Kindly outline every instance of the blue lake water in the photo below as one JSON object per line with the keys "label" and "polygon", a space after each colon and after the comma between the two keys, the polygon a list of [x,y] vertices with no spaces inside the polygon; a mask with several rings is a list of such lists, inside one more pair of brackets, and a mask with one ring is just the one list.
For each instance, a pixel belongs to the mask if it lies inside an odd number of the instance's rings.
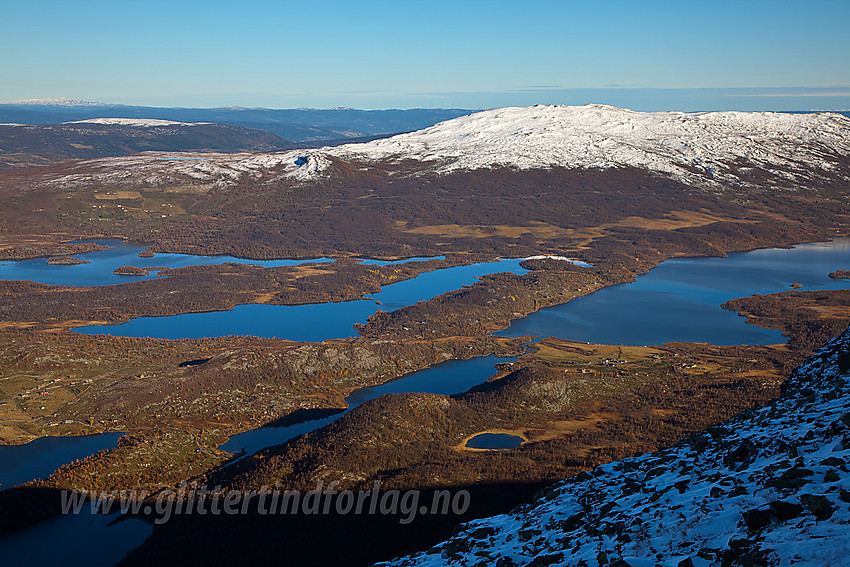
{"label": "blue lake water", "polygon": [[519,447],[524,441],[522,437],[514,435],[502,433],[481,433],[471,438],[466,442],[465,446],[469,448],[493,450],[508,449]]}
{"label": "blue lake water", "polygon": [[[717,344],[773,344],[785,342],[780,332],[748,325],[736,313],[719,308],[726,300],[757,293],[771,293],[790,289],[791,282],[802,284],[802,290],[847,288],[846,281],[829,279],[828,272],[850,267],[850,239],[844,238],[828,243],[808,244],[789,249],[768,249],[730,255],[726,258],[671,259],[638,277],[636,282],[606,288],[563,305],[541,310],[513,323],[498,336],[548,335],[594,343],[650,345],[673,341],[707,342]],[[378,309],[391,311],[473,283],[478,276],[501,271],[524,273],[517,260],[501,260],[496,262],[457,267],[425,273],[416,278],[388,286],[373,296],[380,306],[370,299],[346,302],[296,306],[241,305],[230,311],[188,314],[165,317],[138,318],[121,325],[80,327],[77,331],[92,334],[106,333],[116,336],[171,338],[200,338],[233,335],[249,335],[296,340],[313,341],[354,336],[353,324],[363,322]],[[179,262],[191,263],[191,257],[180,257]]]}
{"label": "blue lake water", "polygon": [[850,269],[850,238],[841,238],[829,243],[804,244],[791,249],[768,249],[730,255],[726,258],[670,259],[637,278],[635,282],[605,288],[562,305],[541,310],[514,322],[506,329],[495,334],[502,336],[542,335],[603,344],[654,345],[672,341],[705,342],[722,345],[735,344],[776,344],[786,342],[781,332],[745,324],[745,319],[734,312],[722,309],[721,304],[734,298],[789,290],[792,283],[803,284],[801,290],[840,289],[850,287],[850,281],[830,279],[828,273],[842,269]]}
{"label": "blue lake water", "polygon": [[83,286],[96,286],[117,284],[158,277],[154,274],[146,276],[120,276],[112,273],[116,268],[129,265],[144,268],[178,268],[201,265],[219,265],[230,262],[268,267],[299,265],[310,262],[331,262],[329,258],[320,258],[309,260],[277,260],[265,261],[241,259],[229,256],[199,256],[180,254],[158,254],[150,258],[142,258],[137,255],[147,249],[147,245],[130,244],[119,240],[88,240],[113,247],[105,250],[72,256],[92,263],[67,266],[47,264],[47,259],[39,259],[0,263],[0,280],[23,280],[54,285]]}
{"label": "blue lake water", "polygon": [[[267,267],[290,266],[311,263],[333,262],[328,258],[273,260],[248,260],[225,255],[219,256],[200,256],[184,254],[165,254],[159,253],[149,258],[139,257],[139,253],[147,249],[148,245],[132,244],[119,239],[84,241],[113,246],[106,250],[72,255],[76,258],[87,260],[92,263],[68,266],[47,264],[47,258],[19,261],[8,261],[0,262],[0,280],[22,280],[54,285],[87,286],[111,285],[158,277],[155,272],[147,276],[123,276],[112,274],[116,268],[124,266],[135,266],[143,268],[169,268],[174,269],[191,266],[236,263]],[[358,259],[361,264],[382,266],[393,265],[414,261],[445,259],[445,256],[403,258],[396,260]]]}
{"label": "blue lake water", "polygon": [[107,334],[126,337],[150,337],[171,339],[184,338],[202,338],[232,335],[247,335],[303,341],[318,341],[355,336],[354,324],[363,323],[378,310],[392,311],[474,283],[477,277],[498,272],[526,273],[525,269],[520,266],[521,258],[497,261],[442,269],[423,273],[416,277],[387,286],[367,299],[345,302],[290,306],[259,304],[238,305],[233,310],[159,317],[140,317],[119,325],[78,327],[75,331],[90,334]]}
{"label": "blue lake water", "polygon": [[0,446],[0,489],[37,479],[41,479],[52,473],[59,467],[76,459],[80,459],[105,449],[114,448],[122,433],[106,433],[97,435],[70,437],[42,437],[24,445],[10,446]]}

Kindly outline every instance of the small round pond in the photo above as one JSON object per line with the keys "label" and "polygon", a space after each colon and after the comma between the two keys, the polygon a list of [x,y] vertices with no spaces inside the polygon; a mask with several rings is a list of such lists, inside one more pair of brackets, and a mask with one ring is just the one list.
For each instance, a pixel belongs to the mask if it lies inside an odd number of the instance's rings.
{"label": "small round pond", "polygon": [[525,441],[522,437],[505,433],[480,433],[469,439],[465,444],[466,448],[474,449],[491,450],[510,449],[518,447]]}

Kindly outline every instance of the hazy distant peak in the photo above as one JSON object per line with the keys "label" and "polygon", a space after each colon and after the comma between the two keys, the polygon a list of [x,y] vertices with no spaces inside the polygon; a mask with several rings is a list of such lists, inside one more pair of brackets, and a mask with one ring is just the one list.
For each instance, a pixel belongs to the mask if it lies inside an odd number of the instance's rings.
{"label": "hazy distant peak", "polygon": [[74,99],[63,97],[55,97],[53,98],[31,99],[8,102],[2,104],[17,105],[50,106],[66,106],[70,107],[75,106],[115,106],[106,103],[80,100],[82,99]]}
{"label": "hazy distant peak", "polygon": [[91,124],[114,125],[134,126],[139,127],[170,126],[192,126],[210,123],[192,123],[155,119],[118,118],[94,118],[90,119],[68,122],[64,124]]}

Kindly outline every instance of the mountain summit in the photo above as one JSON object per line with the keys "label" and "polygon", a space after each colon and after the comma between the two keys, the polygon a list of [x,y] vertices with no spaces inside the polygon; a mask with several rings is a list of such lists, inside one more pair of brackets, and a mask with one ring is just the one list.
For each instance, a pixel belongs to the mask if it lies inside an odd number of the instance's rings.
{"label": "mountain summit", "polygon": [[444,172],[460,169],[475,169],[501,166],[522,169],[553,167],[576,168],[636,167],[686,180],[740,181],[753,168],[774,171],[777,175],[794,177],[804,170],[825,172],[834,170],[834,161],[850,154],[850,118],[831,113],[797,114],[763,112],[717,112],[695,113],[671,112],[639,112],[603,105],[592,104],[583,106],[535,106],[489,110],[446,121],[422,130],[367,143],[342,146],[329,152],[345,160],[392,160],[415,159],[435,165]]}

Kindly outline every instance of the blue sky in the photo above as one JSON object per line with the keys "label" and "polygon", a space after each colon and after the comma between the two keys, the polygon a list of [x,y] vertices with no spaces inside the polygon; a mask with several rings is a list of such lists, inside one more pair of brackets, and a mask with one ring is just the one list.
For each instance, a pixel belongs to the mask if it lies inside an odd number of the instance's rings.
{"label": "blue sky", "polygon": [[405,2],[313,0],[309,2],[131,1],[0,1],[0,101],[61,96],[117,103],[169,106],[219,106],[404,108],[420,106],[478,108],[508,105],[602,102],[646,110],[850,108],[850,0],[770,1],[543,1],[527,4],[494,0]]}

